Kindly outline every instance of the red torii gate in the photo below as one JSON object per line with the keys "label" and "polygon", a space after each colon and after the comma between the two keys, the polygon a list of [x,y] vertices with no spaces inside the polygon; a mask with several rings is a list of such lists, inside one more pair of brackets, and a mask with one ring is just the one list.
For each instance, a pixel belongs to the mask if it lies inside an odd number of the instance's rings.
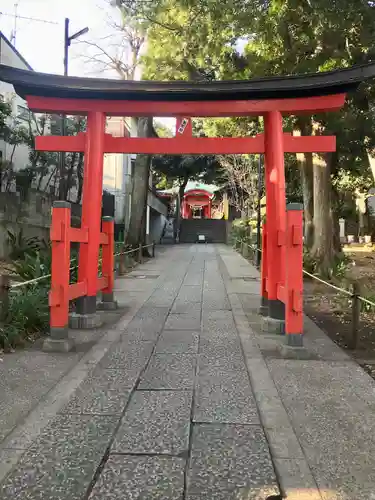
{"label": "red torii gate", "polygon": [[[81,229],[71,229],[70,224],[70,207],[66,202],[55,202],[53,210],[51,236],[53,252],[52,275],[52,287],[50,295],[51,319],[51,337],[45,344],[46,349],[68,350],[71,346],[67,333],[69,300],[80,297],[79,311],[81,319],[81,327],[95,324],[96,298],[98,290],[103,290],[103,299],[108,307],[114,306],[113,293],[113,221],[105,221],[101,232],[101,203],[104,153],[185,154],[265,154],[265,166],[267,223],[263,230],[262,292],[262,310],[269,328],[283,332],[284,319],[288,345],[302,346],[303,328],[302,293],[302,205],[286,206],[284,164],[284,152],[331,152],[335,150],[335,136],[296,137],[283,133],[282,115],[312,113],[339,110],[344,104],[347,91],[354,90],[364,79],[375,75],[375,65],[371,64],[345,70],[295,77],[274,78],[245,81],[217,82],[195,84],[188,82],[129,82],[56,76],[24,71],[0,65],[0,79],[13,84],[17,93],[26,99],[30,110],[41,112],[87,115],[87,132],[73,137],[38,136],[36,143],[37,150],[85,152],[84,179]],[[106,116],[177,116],[177,129],[183,119],[189,119],[174,138],[115,138],[105,132]],[[193,137],[190,117],[219,117],[224,116],[263,116],[265,132],[254,137],[228,138],[209,138]],[[69,285],[69,266],[70,244],[73,240],[80,243],[78,283]],[[98,278],[99,245],[103,245],[103,276]]]}

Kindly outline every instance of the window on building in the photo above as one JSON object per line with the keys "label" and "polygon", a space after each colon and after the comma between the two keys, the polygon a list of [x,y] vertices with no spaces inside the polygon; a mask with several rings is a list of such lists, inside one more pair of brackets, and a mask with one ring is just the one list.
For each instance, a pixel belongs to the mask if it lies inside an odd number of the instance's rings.
{"label": "window on building", "polygon": [[28,108],[24,106],[18,105],[17,108],[17,114],[19,119],[24,120],[29,120],[30,114],[30,112]]}

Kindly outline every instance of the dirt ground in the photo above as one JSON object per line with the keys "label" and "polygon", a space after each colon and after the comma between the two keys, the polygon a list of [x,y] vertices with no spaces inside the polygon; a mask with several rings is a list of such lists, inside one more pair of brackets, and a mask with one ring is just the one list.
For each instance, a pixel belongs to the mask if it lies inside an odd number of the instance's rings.
{"label": "dirt ground", "polygon": [[[356,359],[367,372],[375,378],[375,310],[365,305],[361,309],[358,341],[358,349],[354,350],[348,349],[348,343],[352,334],[352,317],[351,298],[317,281],[308,279],[304,285],[304,294],[305,312],[325,331],[328,336]],[[360,285],[361,295],[375,302],[375,252],[365,251],[359,251],[352,252],[345,250],[348,256],[352,262],[341,285],[342,288],[350,289],[350,282],[356,281]]]}

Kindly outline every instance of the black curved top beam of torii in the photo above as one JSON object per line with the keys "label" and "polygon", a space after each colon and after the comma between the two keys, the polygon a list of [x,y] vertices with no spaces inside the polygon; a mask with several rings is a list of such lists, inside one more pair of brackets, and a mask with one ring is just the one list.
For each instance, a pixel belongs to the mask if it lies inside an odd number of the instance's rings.
{"label": "black curved top beam of torii", "polygon": [[176,81],[129,81],[92,78],[72,77],[48,74],[18,69],[4,65],[0,65],[0,80],[13,84],[17,94],[23,97],[28,95],[59,98],[78,99],[151,101],[204,101],[257,100],[313,97],[345,93],[356,90],[361,82],[375,76],[375,62],[366,64],[354,66],[350,68],[318,73],[288,76],[257,78],[249,80],[216,81],[204,82]]}

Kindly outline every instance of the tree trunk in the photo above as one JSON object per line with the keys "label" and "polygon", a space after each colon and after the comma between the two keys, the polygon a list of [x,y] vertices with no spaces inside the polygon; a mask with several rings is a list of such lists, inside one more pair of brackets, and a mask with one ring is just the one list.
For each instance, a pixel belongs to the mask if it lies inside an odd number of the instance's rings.
{"label": "tree trunk", "polygon": [[[313,219],[314,215],[314,189],[313,166],[313,160],[312,153],[297,153],[296,156],[297,161],[300,171],[302,190],[303,194],[304,216],[304,243],[309,250],[312,246],[314,241],[314,223]],[[293,135],[298,136],[305,135],[309,136],[312,132],[311,120],[309,117],[309,121],[298,119],[298,120],[294,128]]]}
{"label": "tree trunk", "polygon": [[[138,154],[136,158],[134,170],[132,198],[131,199],[131,211],[129,225],[129,230],[126,236],[125,244],[135,247],[144,242],[145,218],[145,208],[147,204],[147,198],[148,192],[151,161],[151,155]],[[152,137],[152,118],[143,117],[138,119],[137,128],[137,133],[138,137]]]}
{"label": "tree trunk", "polygon": [[330,155],[317,155],[313,154],[313,177],[314,183],[313,187],[314,193],[314,242],[310,252],[311,256],[316,260],[318,273],[325,277],[330,277],[334,262],[335,253],[334,236],[334,227],[332,218],[331,201]]}
{"label": "tree trunk", "polygon": [[188,176],[184,176],[183,180],[180,180],[178,198],[176,208],[176,218],[174,226],[174,238],[176,239],[180,232],[181,222],[181,206],[185,191],[185,189],[189,180]]}
{"label": "tree trunk", "polygon": [[77,166],[77,181],[78,187],[77,192],[76,203],[80,204],[82,199],[83,187],[83,179],[84,171],[83,167],[84,161],[84,154],[83,152],[79,153],[79,154]]}
{"label": "tree trunk", "polygon": [[64,191],[65,200],[68,200],[69,193],[71,188],[71,184],[74,174],[75,165],[77,158],[77,154],[76,152],[71,154],[70,159],[70,163],[65,184],[65,193]]}

